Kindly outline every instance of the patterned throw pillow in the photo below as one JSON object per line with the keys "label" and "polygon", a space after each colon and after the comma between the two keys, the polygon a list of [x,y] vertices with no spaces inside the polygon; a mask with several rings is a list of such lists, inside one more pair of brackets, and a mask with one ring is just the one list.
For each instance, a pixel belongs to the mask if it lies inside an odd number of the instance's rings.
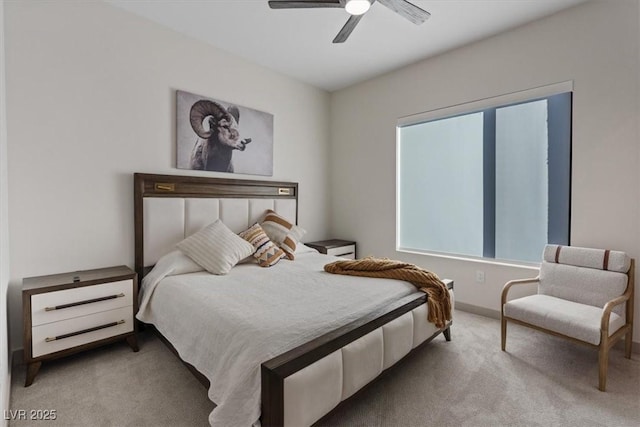
{"label": "patterned throw pillow", "polygon": [[249,242],[255,249],[253,256],[258,260],[258,264],[262,267],[269,267],[275,265],[281,259],[286,256],[285,252],[272,242],[259,224],[257,223],[248,229],[240,233],[239,236]]}
{"label": "patterned throw pillow", "polygon": [[305,230],[291,223],[274,211],[269,209],[266,213],[261,225],[268,237],[284,251],[288,259],[293,260],[297,244],[306,232]]}
{"label": "patterned throw pillow", "polygon": [[226,274],[241,260],[251,255],[254,251],[253,246],[237,235],[219,220],[211,224],[177,244],[178,249],[190,258],[197,264],[211,273],[218,275],[222,275]]}

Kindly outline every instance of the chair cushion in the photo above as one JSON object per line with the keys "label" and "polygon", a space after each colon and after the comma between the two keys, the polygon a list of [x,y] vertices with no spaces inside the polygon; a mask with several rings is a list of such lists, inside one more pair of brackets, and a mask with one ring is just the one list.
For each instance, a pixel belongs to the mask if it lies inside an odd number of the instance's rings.
{"label": "chair cushion", "polygon": [[[600,328],[603,309],[589,305],[566,300],[547,295],[532,295],[507,302],[504,306],[504,315],[508,317],[596,345],[600,345]],[[624,318],[611,312],[609,328],[609,336],[625,324]]]}
{"label": "chair cushion", "polygon": [[[568,265],[551,263],[544,261],[540,268],[540,283],[538,287],[538,293],[601,308],[609,301],[623,294],[627,287],[628,276],[622,273]],[[613,310],[622,316],[624,306],[620,305]]]}
{"label": "chair cushion", "polygon": [[563,264],[617,272],[625,273],[629,270],[631,260],[625,252],[570,246],[550,245],[546,245],[543,252],[543,260],[547,262]]}

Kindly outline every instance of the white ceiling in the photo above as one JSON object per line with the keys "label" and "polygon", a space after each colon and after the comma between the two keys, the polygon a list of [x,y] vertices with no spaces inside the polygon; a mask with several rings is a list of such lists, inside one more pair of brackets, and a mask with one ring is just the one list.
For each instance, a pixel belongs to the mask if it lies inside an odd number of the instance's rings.
{"label": "white ceiling", "polygon": [[104,0],[112,4],[178,31],[216,46],[251,61],[329,91],[337,90],[457,47],[482,39],[573,6],[587,0],[410,0],[415,4],[430,12],[432,17],[419,27],[415,25],[378,3],[374,4],[344,44],[332,44],[333,39],[350,16],[342,9],[308,9],[274,10],[269,8],[266,0]]}

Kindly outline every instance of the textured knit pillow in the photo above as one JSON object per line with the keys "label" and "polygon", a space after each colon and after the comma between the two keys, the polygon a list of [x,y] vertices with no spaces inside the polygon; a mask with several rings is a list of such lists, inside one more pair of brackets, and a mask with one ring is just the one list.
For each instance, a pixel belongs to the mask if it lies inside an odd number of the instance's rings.
{"label": "textured knit pillow", "polygon": [[257,259],[258,263],[261,267],[269,267],[277,264],[279,260],[286,256],[285,252],[272,242],[258,223],[257,223],[248,229],[240,233],[239,236],[249,242],[255,249],[253,256]]}
{"label": "textured knit pillow", "polygon": [[268,237],[280,247],[283,249],[288,259],[293,260],[297,244],[306,232],[305,230],[291,223],[281,216],[272,210],[267,210],[261,225]]}
{"label": "textured knit pillow", "polygon": [[177,244],[178,249],[179,249],[196,263],[211,273],[218,275],[223,275],[228,273],[234,265],[254,252],[253,246],[233,232],[219,220],[211,224]]}

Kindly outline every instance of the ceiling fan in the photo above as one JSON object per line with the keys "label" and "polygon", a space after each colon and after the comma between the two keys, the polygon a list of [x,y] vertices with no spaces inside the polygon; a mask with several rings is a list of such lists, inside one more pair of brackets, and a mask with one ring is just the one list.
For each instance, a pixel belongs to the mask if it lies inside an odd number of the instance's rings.
{"label": "ceiling fan", "polygon": [[[355,27],[376,0],[299,0],[295,1],[291,0],[272,0],[268,2],[271,9],[316,8],[344,8],[351,16],[335,38],[332,43],[341,43],[345,42]],[[405,0],[377,0],[378,2],[417,25],[420,25],[430,17],[430,13],[411,3]]]}

